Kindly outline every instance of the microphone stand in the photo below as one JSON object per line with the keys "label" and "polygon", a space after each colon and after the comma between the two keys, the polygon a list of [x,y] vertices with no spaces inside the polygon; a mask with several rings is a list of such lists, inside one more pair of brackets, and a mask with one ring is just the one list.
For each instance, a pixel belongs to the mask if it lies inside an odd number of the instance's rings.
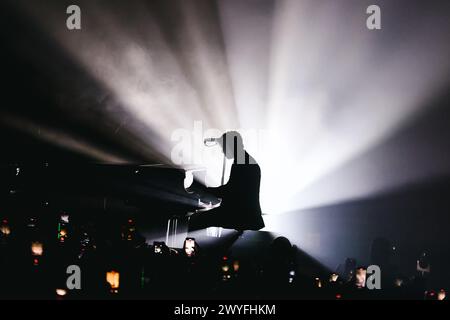
{"label": "microphone stand", "polygon": [[224,154],[223,156],[223,161],[222,174],[221,185],[224,185],[225,183],[225,176],[226,162],[226,158]]}

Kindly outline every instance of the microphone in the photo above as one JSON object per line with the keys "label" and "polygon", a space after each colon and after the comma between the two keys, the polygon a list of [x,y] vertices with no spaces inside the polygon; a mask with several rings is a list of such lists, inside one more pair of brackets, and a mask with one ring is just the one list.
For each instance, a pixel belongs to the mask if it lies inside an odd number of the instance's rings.
{"label": "microphone", "polygon": [[216,144],[218,139],[216,138],[205,138],[204,141],[204,145],[207,146],[212,146]]}

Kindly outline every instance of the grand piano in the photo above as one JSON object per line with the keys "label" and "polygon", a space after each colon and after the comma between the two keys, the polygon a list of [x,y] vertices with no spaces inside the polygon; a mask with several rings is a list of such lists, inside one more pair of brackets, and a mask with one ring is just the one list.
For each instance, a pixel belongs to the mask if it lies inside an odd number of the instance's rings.
{"label": "grand piano", "polygon": [[[196,167],[185,169],[176,168],[161,164],[139,165],[79,164],[51,164],[46,163],[39,165],[10,165],[0,167],[1,196],[21,195],[33,198],[60,197],[71,195],[81,197],[86,196],[94,198],[113,198],[122,199],[127,205],[151,209],[162,214],[174,212],[184,212],[203,208],[200,196],[202,180],[204,181],[206,172],[203,168]],[[203,193],[204,201],[214,201],[214,197]]]}
{"label": "grand piano", "polygon": [[203,184],[206,177],[206,169],[199,167],[194,167],[186,169],[176,168],[161,164],[130,165],[92,164],[69,163],[63,164],[44,163],[31,165],[23,164],[4,165],[0,167],[0,184],[1,188],[0,201],[4,212],[13,212],[17,215],[42,214],[46,211],[54,212],[62,210],[73,212],[79,215],[97,214],[102,213],[109,219],[117,219],[117,216],[134,216],[139,215],[150,228],[164,232],[166,240],[180,232],[180,226],[187,221],[189,215],[199,210],[207,210],[213,204],[220,203],[217,198],[206,193]]}

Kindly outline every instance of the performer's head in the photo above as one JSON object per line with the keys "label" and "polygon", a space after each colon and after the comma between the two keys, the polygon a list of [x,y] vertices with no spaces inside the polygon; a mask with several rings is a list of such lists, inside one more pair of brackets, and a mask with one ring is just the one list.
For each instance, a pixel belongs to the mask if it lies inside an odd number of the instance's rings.
{"label": "performer's head", "polygon": [[235,159],[235,160],[245,153],[244,148],[243,141],[241,135],[236,131],[230,131],[225,133],[224,133],[218,141],[222,148],[224,154],[227,159]]}

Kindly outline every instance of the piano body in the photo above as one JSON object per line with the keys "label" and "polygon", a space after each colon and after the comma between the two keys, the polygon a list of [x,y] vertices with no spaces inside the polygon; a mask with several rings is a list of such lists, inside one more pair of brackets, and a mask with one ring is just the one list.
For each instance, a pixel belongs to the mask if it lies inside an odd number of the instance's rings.
{"label": "piano body", "polygon": [[3,207],[2,211],[21,216],[34,215],[38,216],[61,211],[66,211],[82,216],[102,214],[104,220],[115,220],[138,215],[143,224],[156,233],[160,234],[164,231],[166,242],[176,242],[176,233],[187,232],[187,216],[191,213],[205,208],[204,203],[217,203],[218,199],[204,192],[202,184],[205,180],[206,170],[200,167],[194,167],[186,169],[176,168],[161,164],[141,165],[93,164],[49,164],[45,163],[38,165],[9,165],[0,167],[0,201]]}

